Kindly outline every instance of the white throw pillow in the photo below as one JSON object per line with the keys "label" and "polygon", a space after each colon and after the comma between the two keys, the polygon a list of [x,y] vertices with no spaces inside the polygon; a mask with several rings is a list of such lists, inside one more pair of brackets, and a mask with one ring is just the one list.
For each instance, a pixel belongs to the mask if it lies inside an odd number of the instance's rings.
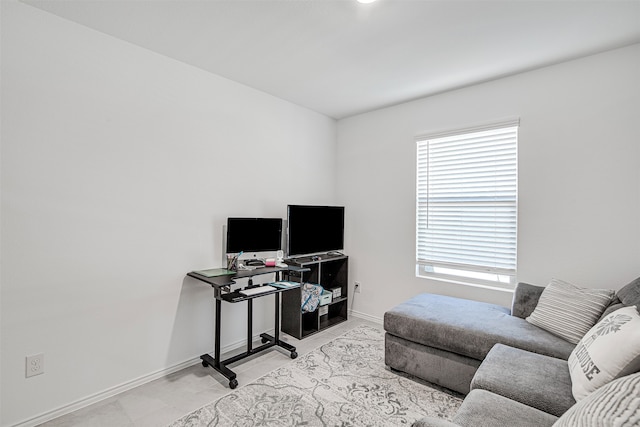
{"label": "white throw pillow", "polygon": [[534,310],[526,320],[530,323],[564,339],[576,345],[584,335],[598,320],[615,295],[614,290],[580,288],[570,283],[555,279],[552,279],[548,286],[544,289]]}
{"label": "white throw pillow", "polygon": [[584,398],[593,391],[617,378],[640,371],[640,315],[635,306],[630,306],[619,309],[605,317],[587,332],[570,355],[568,361],[574,398],[578,401]]}
{"label": "white throw pillow", "polygon": [[635,374],[620,378],[607,384],[574,405],[570,408],[554,423],[552,427],[574,427],[578,426],[609,427],[636,427],[640,425],[640,374]]}

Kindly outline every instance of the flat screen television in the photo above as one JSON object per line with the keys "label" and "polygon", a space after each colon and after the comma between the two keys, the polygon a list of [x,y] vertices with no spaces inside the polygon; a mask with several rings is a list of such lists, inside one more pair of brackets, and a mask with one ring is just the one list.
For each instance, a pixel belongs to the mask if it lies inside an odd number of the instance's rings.
{"label": "flat screen television", "polygon": [[344,207],[333,206],[288,205],[287,224],[287,252],[289,258],[320,254],[344,250]]}
{"label": "flat screen television", "polygon": [[282,228],[283,220],[280,218],[253,218],[233,217],[227,219],[226,242],[226,253],[230,254],[244,252],[240,259],[260,259],[262,254],[265,257],[276,257],[272,253],[282,249]]}

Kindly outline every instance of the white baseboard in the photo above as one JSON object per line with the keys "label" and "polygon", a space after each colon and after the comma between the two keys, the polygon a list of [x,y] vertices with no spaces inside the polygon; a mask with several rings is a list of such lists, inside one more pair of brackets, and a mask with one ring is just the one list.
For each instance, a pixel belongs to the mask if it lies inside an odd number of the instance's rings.
{"label": "white baseboard", "polygon": [[[107,389],[58,408],[25,420],[13,425],[12,427],[33,427],[83,408],[134,388],[192,366],[201,363],[200,357],[198,356],[168,367]],[[233,351],[246,346],[247,340],[241,340],[229,344],[221,348],[221,354]],[[261,332],[273,335],[274,329]],[[260,340],[260,334],[254,336],[254,341]]]}
{"label": "white baseboard", "polygon": [[383,318],[372,316],[368,314],[352,310],[350,310],[348,315],[355,317],[374,322],[375,323],[379,324],[383,324]]}
{"label": "white baseboard", "polygon": [[[69,404],[22,421],[11,427],[33,427],[83,408],[150,382],[195,365],[201,363],[200,357],[198,356],[174,365],[107,389],[78,400]],[[356,311],[350,310],[349,315],[379,324],[383,324],[383,319]],[[246,340],[240,340],[229,344],[221,348],[222,354],[236,350],[247,345]],[[275,330],[273,328],[263,332],[273,335]],[[253,337],[254,342],[260,339],[259,334]]]}
{"label": "white baseboard", "polygon": [[41,414],[13,425],[13,427],[34,427],[38,425],[83,408],[103,400],[165,376],[194,365],[201,362],[198,357],[177,364],[168,368],[157,371],[152,373],[107,389],[58,408]]}

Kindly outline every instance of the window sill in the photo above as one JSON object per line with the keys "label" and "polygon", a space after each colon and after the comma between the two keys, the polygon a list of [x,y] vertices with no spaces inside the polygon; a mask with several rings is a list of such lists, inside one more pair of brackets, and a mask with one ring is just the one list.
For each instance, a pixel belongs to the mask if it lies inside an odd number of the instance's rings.
{"label": "window sill", "polygon": [[484,289],[509,293],[514,293],[515,289],[515,285],[509,284],[503,284],[481,283],[463,279],[452,277],[441,277],[443,276],[424,274],[416,273],[416,277],[423,279],[426,279],[443,282]]}

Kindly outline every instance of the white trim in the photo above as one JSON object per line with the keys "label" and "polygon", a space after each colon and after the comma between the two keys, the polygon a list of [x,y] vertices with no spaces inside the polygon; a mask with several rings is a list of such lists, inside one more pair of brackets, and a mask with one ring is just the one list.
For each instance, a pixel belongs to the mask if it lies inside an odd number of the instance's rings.
{"label": "white trim", "polygon": [[461,128],[451,128],[420,134],[415,137],[416,142],[425,140],[445,137],[454,135],[470,133],[496,129],[504,127],[520,126],[520,117],[512,117],[493,122],[486,122]]}
{"label": "white trim", "polygon": [[513,276],[515,277],[515,270],[509,269],[488,267],[480,268],[476,266],[471,266],[467,264],[452,263],[442,262],[435,262],[423,260],[416,260],[416,264],[422,267],[439,267],[458,270],[463,270],[473,272],[483,272],[502,275]]}
{"label": "white trim", "polygon": [[383,318],[377,317],[364,313],[352,310],[349,310],[349,316],[351,316],[370,321],[379,324],[383,324]]}
{"label": "white trim", "polygon": [[416,274],[416,277],[422,279],[431,280],[455,284],[465,286],[467,286],[485,289],[504,292],[513,294],[515,291],[515,285],[506,285],[503,287],[496,283],[496,285],[475,283],[471,281],[464,281],[459,279],[455,279],[435,276],[427,275]]}
{"label": "white trim", "polygon": [[[57,408],[19,422],[11,427],[34,427],[46,422],[73,412],[135,388],[155,380],[192,366],[201,363],[200,356],[197,356],[164,369],[159,370],[151,373],[123,383]],[[221,348],[221,354],[223,354],[240,348],[246,346],[247,340],[241,340],[229,344]],[[261,332],[273,335],[274,329]],[[260,339],[260,334],[259,334],[253,337],[254,342]]]}
{"label": "white trim", "polygon": [[13,427],[34,427],[43,423],[86,407],[129,390],[183,369],[184,369],[201,362],[199,358],[190,359],[167,368],[152,373],[107,389],[58,408],[25,420],[13,425]]}

